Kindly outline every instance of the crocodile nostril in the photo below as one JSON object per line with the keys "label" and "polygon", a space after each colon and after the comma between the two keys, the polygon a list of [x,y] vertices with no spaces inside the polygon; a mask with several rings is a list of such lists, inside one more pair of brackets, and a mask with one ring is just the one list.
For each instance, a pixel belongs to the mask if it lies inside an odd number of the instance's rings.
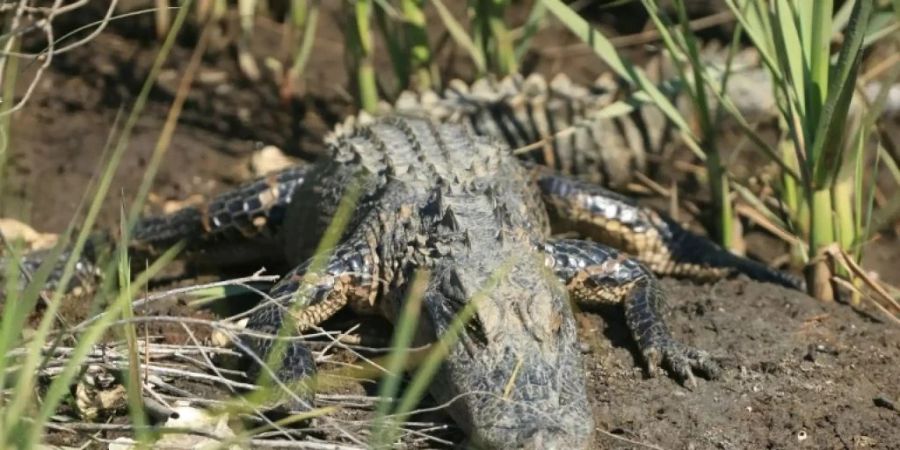
{"label": "crocodile nostril", "polygon": [[517,447],[521,450],[579,450],[576,443],[569,441],[563,431],[554,427],[549,428],[542,428],[537,430]]}

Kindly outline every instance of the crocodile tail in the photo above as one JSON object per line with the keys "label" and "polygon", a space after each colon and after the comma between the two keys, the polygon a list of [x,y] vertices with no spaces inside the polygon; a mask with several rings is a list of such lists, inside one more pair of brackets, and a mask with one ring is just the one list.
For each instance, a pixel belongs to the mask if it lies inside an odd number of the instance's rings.
{"label": "crocodile tail", "polygon": [[[63,295],[78,295],[96,290],[101,274],[98,261],[102,250],[109,242],[109,236],[104,233],[95,233],[90,235],[76,261],[71,277],[67,280],[63,280],[66,264],[74,256],[74,248],[71,243],[60,251],[54,248],[37,250],[26,253],[18,257],[12,257],[0,258],[0,282],[3,282],[3,278],[11,264],[18,266],[16,271],[18,278],[16,286],[19,291],[23,290],[31,283],[35,281],[43,264],[49,259],[55,257],[56,261],[42,281],[42,291],[48,292],[57,289],[63,281],[67,282],[62,290]],[[0,300],[5,300],[5,291],[0,288]]]}
{"label": "crocodile tail", "polygon": [[675,258],[680,261],[689,262],[708,267],[727,269],[732,272],[744,274],[754,280],[777,284],[788,288],[805,291],[805,282],[800,278],[789,273],[772,268],[763,263],[734,254],[708,239],[692,233],[686,230],[670,219],[665,219],[672,234],[673,247],[675,251]]}

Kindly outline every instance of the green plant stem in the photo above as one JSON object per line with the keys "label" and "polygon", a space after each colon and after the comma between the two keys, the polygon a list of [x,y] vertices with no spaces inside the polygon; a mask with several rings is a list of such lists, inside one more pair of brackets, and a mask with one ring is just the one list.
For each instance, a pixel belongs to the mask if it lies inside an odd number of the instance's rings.
{"label": "green plant stem", "polygon": [[853,248],[853,244],[856,240],[856,222],[853,212],[853,203],[854,199],[853,192],[853,177],[841,177],[834,185],[832,199],[831,199],[834,210],[834,221],[835,237],[843,250],[849,251]]}
{"label": "green plant stem", "polygon": [[[799,223],[797,219],[796,214],[800,206],[800,200],[798,194],[798,190],[797,179],[791,176],[786,172],[782,172],[782,181],[784,189],[782,193],[782,201],[789,212],[794,215],[791,219],[795,222]],[[789,142],[784,141],[781,146],[782,161],[785,166],[794,168],[799,171],[799,165],[796,158],[796,154]]]}
{"label": "green plant stem", "polygon": [[505,75],[513,73],[517,70],[517,61],[511,33],[505,23],[504,17],[506,9],[509,5],[509,0],[472,0],[473,20],[472,32],[475,42],[487,58],[487,66],[500,75]]}
{"label": "green plant stem", "polygon": [[318,26],[319,5],[317,0],[311,6],[308,2],[295,1],[292,5],[292,17],[295,25],[298,29],[302,29],[301,41],[294,56],[291,71],[294,76],[298,76],[304,72],[306,64],[309,58],[315,38],[315,34]]}
{"label": "green plant stem", "polygon": [[531,11],[524,25],[521,29],[520,35],[515,44],[515,53],[516,63],[519,64],[529,49],[532,39],[539,30],[546,14],[546,9],[544,5],[541,1],[536,1],[533,6]]}
{"label": "green plant stem", "polygon": [[[841,249],[845,250],[850,257],[854,256],[853,246],[857,236],[857,229],[854,211],[854,176],[841,176],[836,182],[832,190],[832,203],[835,215],[835,237]],[[836,269],[839,275],[844,276],[850,275],[843,267],[837,267]]]}
{"label": "green plant stem", "polygon": [[401,0],[401,10],[405,20],[405,31],[408,56],[414,76],[413,84],[416,89],[431,89],[433,82],[430,69],[431,55],[426,27],[426,21],[423,9],[425,0]]}
{"label": "green plant stem", "polygon": [[834,300],[834,294],[830,280],[826,278],[830,271],[824,258],[823,250],[835,241],[833,212],[831,190],[827,188],[813,191],[811,196],[810,247],[810,258],[816,261],[813,268],[813,277],[808,284],[811,295],[822,300]]}
{"label": "green plant stem", "polygon": [[[734,214],[729,193],[729,182],[726,168],[723,164],[716,143],[716,130],[714,126],[714,117],[715,113],[711,110],[707,96],[703,73],[705,66],[700,58],[698,40],[692,30],[685,6],[683,2],[677,2],[677,7],[682,38],[687,48],[693,76],[693,82],[691,88],[691,97],[700,123],[703,148],[706,150],[707,157],[706,164],[709,175],[709,186],[712,197],[714,211],[717,219],[716,228],[716,236],[720,244],[729,250],[734,249],[738,236],[735,235]],[[727,80],[727,72],[722,81],[722,92],[726,92]],[[678,55],[673,55],[673,59]]]}
{"label": "green plant stem", "polygon": [[442,0],[433,0],[432,4],[436,10],[449,34],[460,48],[467,52],[475,65],[479,77],[484,76],[487,71],[487,56],[483,53],[483,49],[476,40],[478,35],[474,32],[474,36],[469,36],[465,29],[454,17],[447,7],[443,4]]}
{"label": "green plant stem", "polygon": [[388,356],[386,367],[386,374],[381,383],[375,421],[372,433],[374,437],[373,447],[380,448],[389,444],[387,439],[395,430],[397,424],[392,421],[388,424],[386,417],[393,403],[390,399],[395,399],[400,388],[401,374],[406,364],[415,333],[418,327],[421,306],[429,281],[430,275],[428,271],[417,272],[409,290],[409,294],[403,304],[403,308],[395,330],[391,346],[393,350]]}
{"label": "green plant stem", "polygon": [[491,3],[491,13],[488,18],[488,26],[491,34],[491,38],[496,48],[496,64],[500,75],[508,75],[517,72],[518,68],[512,37],[504,19],[504,14],[509,2],[506,0],[493,0]]}
{"label": "green plant stem", "polygon": [[[14,95],[18,72],[18,58],[7,56],[0,59],[0,70],[2,70],[2,80],[0,80],[2,92],[2,96],[0,104],[0,217],[9,214],[8,207],[8,200],[5,195],[7,168],[12,131],[11,126],[11,116],[8,112],[15,103]],[[9,38],[13,40],[8,45],[9,51],[18,51],[19,45],[19,40],[15,38]]]}
{"label": "green plant stem", "polygon": [[351,53],[356,68],[356,76],[360,107],[368,112],[375,112],[378,98],[373,61],[373,47],[370,23],[373,5],[371,0],[357,0],[354,6],[353,22],[348,35],[348,49]]}
{"label": "green plant stem", "polygon": [[722,165],[718,151],[713,150],[708,153],[706,164],[708,172],[709,181],[709,185],[716,216],[716,228],[717,238],[722,245],[728,249],[732,249],[735,244],[734,212],[731,204],[729,184],[726,168]]}

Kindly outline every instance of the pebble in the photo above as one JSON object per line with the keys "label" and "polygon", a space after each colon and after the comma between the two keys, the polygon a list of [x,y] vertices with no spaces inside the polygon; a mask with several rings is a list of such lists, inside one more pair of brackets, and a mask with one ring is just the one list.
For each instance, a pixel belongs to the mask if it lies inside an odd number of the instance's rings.
{"label": "pebble", "polygon": [[253,154],[250,161],[250,168],[254,176],[261,176],[287,168],[297,163],[283,153],[283,151],[276,146],[268,145]]}

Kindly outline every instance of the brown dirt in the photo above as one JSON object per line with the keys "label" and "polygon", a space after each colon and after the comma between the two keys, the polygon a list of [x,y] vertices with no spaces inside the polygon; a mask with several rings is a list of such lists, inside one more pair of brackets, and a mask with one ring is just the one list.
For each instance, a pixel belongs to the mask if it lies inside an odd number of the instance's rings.
{"label": "brown dirt", "polygon": [[[900,401],[897,359],[900,348],[900,329],[887,326],[863,311],[855,311],[843,305],[822,303],[790,290],[739,279],[703,286],[666,279],[663,286],[671,294],[669,322],[674,334],[684,341],[720,356],[726,370],[720,380],[700,380],[692,392],[667,377],[645,378],[618,314],[585,314],[582,318],[582,338],[594,348],[585,360],[590,392],[599,429],[637,442],[673,449],[696,448],[740,449],[745,448],[896,448],[900,443],[900,412],[878,405],[878,398]],[[598,435],[598,448],[643,448],[606,435]]]}
{"label": "brown dirt", "polygon": [[[884,323],[877,313],[840,304],[823,304],[797,293],[744,280],[734,280],[705,286],[665,279],[664,286],[671,294],[670,325],[678,338],[723,357],[725,375],[717,381],[698,380],[698,387],[690,392],[667,377],[646,378],[617,311],[579,313],[582,337],[588,345],[585,361],[591,398],[598,424],[597,448],[886,448],[900,447],[900,412],[888,405],[900,408],[900,341],[897,328]],[[89,44],[58,58],[26,108],[13,119],[11,168],[4,180],[0,216],[22,218],[42,231],[61,232],[69,223],[99,166],[102,150],[119,108],[128,109],[156,53],[148,17],[120,21]],[[332,123],[353,109],[348,96],[340,27],[331,14],[324,14],[302,93],[284,102],[265,67],[263,80],[251,83],[240,75],[231,52],[222,50],[207,57],[195,86],[153,188],[154,199],[147,211],[158,211],[162,201],[216,193],[247,177],[246,165],[249,154],[260,146],[274,144],[297,156],[312,158],[321,150],[321,138]],[[189,57],[193,38],[185,38],[175,49],[143,115],[137,125],[101,217],[101,226],[115,226],[122,202],[127,205],[135,193],[161,129],[178,79]],[[564,69],[576,82],[595,78],[603,64],[577,50],[576,39],[555,26],[540,34],[534,44],[555,51],[535,53],[526,60],[526,68],[548,74]],[[899,282],[892,262],[899,256],[896,238],[887,237],[873,245],[866,262],[889,282]],[[262,20],[253,48],[258,58],[278,54],[279,32],[271,22]],[[472,69],[462,56],[448,50],[441,54],[441,71],[464,78]],[[775,257],[770,238],[748,239],[751,254]],[[389,67],[386,61],[378,60],[379,67]]]}

